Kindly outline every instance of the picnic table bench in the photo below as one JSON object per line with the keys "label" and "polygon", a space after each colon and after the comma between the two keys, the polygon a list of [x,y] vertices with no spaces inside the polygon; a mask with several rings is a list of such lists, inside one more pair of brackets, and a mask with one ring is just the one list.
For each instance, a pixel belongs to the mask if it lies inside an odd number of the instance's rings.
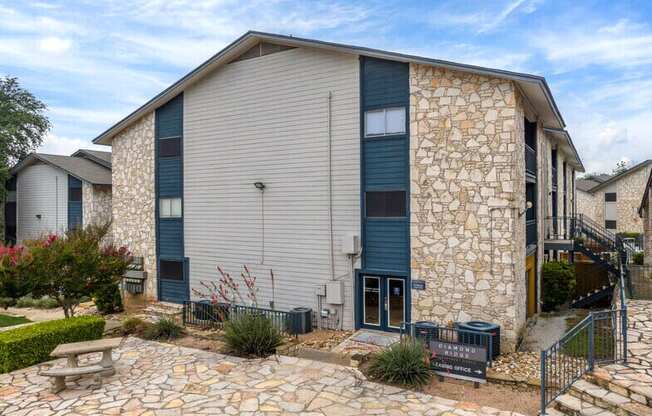
{"label": "picnic table bench", "polygon": [[[113,349],[119,347],[122,342],[123,338],[110,338],[91,341],[85,341],[58,345],[49,355],[59,358],[63,357],[67,358],[67,366],[63,368],[53,368],[41,372],[42,375],[52,377],[52,384],[51,391],[55,393],[65,389],[65,377],[79,377],[83,375],[92,374],[96,374],[101,382],[100,375],[113,375],[115,371],[113,363],[112,354]],[[100,361],[91,365],[79,367],[78,356],[80,355],[95,352],[102,352],[102,357]]]}

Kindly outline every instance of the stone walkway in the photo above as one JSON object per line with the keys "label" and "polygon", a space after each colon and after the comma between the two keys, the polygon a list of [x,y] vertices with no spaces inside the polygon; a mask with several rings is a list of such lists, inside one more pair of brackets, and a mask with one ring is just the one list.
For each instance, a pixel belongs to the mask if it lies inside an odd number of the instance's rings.
{"label": "stone walkway", "polygon": [[[457,415],[462,416],[483,415],[514,416],[518,414],[408,391],[367,381],[356,369],[290,357],[280,356],[257,360],[248,360],[177,346],[130,338],[114,353],[117,360],[117,374],[104,380],[103,386],[93,384],[92,378],[84,378],[76,382],[68,382],[69,388],[57,394],[48,393],[48,379],[38,375],[39,365],[0,376],[0,414],[17,416],[30,415],[93,415],[97,414],[154,415],[224,414],[231,415],[368,415],[372,414],[395,415]],[[40,366],[63,366],[63,360],[56,360]]]}
{"label": "stone walkway", "polygon": [[593,372],[595,376],[609,382],[647,397],[652,398],[652,301],[638,300],[628,300],[628,362],[626,366],[617,364],[600,367]]}

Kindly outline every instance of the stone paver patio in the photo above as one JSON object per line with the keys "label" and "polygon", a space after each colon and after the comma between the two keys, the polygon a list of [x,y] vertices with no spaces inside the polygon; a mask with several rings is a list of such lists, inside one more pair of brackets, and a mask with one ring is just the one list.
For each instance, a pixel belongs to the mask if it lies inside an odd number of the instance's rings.
{"label": "stone paver patio", "polygon": [[652,398],[652,301],[642,300],[628,300],[628,365],[615,364],[596,368],[595,375],[612,383],[629,389],[644,396]]}
{"label": "stone paver patio", "polygon": [[[465,416],[483,415],[513,416],[518,414],[408,391],[367,381],[357,370],[346,367],[290,357],[280,356],[257,360],[249,360],[166,344],[130,338],[114,354],[116,361],[116,375],[106,378],[102,386],[93,384],[92,378],[85,378],[75,382],[68,382],[69,388],[57,394],[48,393],[49,379],[38,375],[39,365],[0,376],[0,414],[19,416],[24,415],[89,415],[94,414],[150,415],[228,414],[233,415],[355,415],[366,414],[403,415],[439,415],[443,413]],[[64,366],[63,359],[40,365]]]}

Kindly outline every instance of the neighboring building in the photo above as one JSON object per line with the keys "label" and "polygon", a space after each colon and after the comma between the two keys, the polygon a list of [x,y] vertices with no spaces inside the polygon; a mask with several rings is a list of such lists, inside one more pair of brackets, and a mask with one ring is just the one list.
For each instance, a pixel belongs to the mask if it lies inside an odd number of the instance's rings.
{"label": "neighboring building", "polygon": [[642,220],[644,236],[644,264],[648,265],[652,265],[652,199],[650,198],[650,194],[652,186],[652,171],[647,180],[643,194],[642,200],[639,207],[638,212],[639,215]]}
{"label": "neighboring building", "polygon": [[[236,277],[245,263],[257,277],[260,305],[286,309],[301,306],[328,310],[345,327],[397,330],[403,321],[434,320],[441,323],[479,319],[500,323],[505,342],[514,347],[528,316],[538,311],[546,216],[573,210],[575,172],[584,170],[545,80],[539,77],[369,49],[250,31],[95,139],[95,143],[113,146],[113,238],[143,258],[148,276],[146,295],[152,299],[176,302],[198,297],[191,290],[217,278],[217,265]],[[275,274],[275,291],[268,273],[271,268]]]}
{"label": "neighboring building", "polygon": [[33,153],[17,164],[10,172],[9,190],[5,212],[11,215],[6,215],[6,240],[11,241],[21,241],[40,237],[47,233],[59,233],[88,224],[111,221],[111,153],[89,150],[80,150],[69,156]]}
{"label": "neighboring building", "polygon": [[652,160],[646,160],[616,175],[601,175],[587,179],[579,179],[577,185],[577,214],[584,214],[614,233],[634,232],[643,233],[643,223],[637,212],[641,201],[641,197],[645,191],[646,181],[652,170]]}

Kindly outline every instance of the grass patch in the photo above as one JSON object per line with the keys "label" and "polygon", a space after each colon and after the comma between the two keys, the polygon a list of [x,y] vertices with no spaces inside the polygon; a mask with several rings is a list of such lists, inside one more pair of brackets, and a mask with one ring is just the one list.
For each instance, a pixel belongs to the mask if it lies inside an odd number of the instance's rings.
{"label": "grass patch", "polygon": [[0,314],[0,327],[8,327],[31,322],[31,321],[23,317],[19,317],[7,315],[4,315]]}
{"label": "grass patch", "polygon": [[[610,360],[614,358],[616,337],[614,335],[615,328],[612,327],[612,318],[607,318],[594,321],[594,356],[596,360]],[[562,353],[568,356],[588,358],[589,354],[589,327],[583,329],[563,347]],[[567,329],[570,330],[588,315],[590,311],[584,310],[578,310],[575,316],[569,317],[566,321]]]}

